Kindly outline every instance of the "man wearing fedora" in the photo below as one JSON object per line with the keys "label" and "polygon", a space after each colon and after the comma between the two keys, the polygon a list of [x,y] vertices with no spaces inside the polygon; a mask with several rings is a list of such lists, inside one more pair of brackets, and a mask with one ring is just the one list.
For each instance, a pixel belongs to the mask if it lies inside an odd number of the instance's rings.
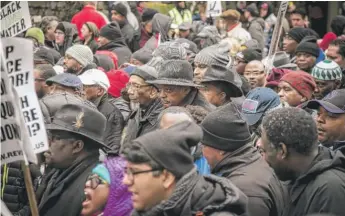
{"label": "man wearing fedora", "polygon": [[48,151],[44,153],[47,165],[52,170],[44,175],[41,183],[36,193],[37,197],[39,212],[40,216],[59,216],[63,215],[74,216],[79,216],[82,208],[82,203],[85,198],[84,191],[84,186],[88,176],[93,168],[99,161],[99,148],[106,148],[103,142],[104,133],[106,125],[106,118],[98,111],[87,106],[72,104],[66,104],[56,112],[52,122],[46,125],[48,132],[49,142],[50,146]]}
{"label": "man wearing fedora", "polygon": [[190,63],[186,60],[165,60],[162,64],[156,80],[147,81],[147,83],[153,84],[158,86],[160,92],[159,97],[160,97],[164,107],[177,106],[185,106],[189,105],[200,106],[204,108],[209,111],[213,110],[214,106],[208,102],[203,95],[199,92],[198,87],[202,87],[200,85],[193,83],[193,69]]}
{"label": "man wearing fedora", "polygon": [[234,84],[234,71],[228,71],[224,66],[218,65],[211,65],[207,70],[204,75],[203,79],[201,81],[202,88],[200,88],[200,91],[207,100],[210,103],[217,107],[225,104],[231,101],[231,97],[241,97],[243,94],[241,89]]}

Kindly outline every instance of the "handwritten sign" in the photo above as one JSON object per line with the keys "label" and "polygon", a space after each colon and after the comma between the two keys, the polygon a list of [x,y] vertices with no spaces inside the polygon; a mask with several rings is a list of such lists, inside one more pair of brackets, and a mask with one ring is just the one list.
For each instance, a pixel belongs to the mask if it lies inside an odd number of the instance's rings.
{"label": "handwritten sign", "polygon": [[1,26],[1,38],[9,37],[13,37],[21,33],[26,30],[32,26],[31,21],[29,10],[28,1],[14,1],[7,3],[3,8],[2,6],[0,14]]}
{"label": "handwritten sign", "polygon": [[3,48],[3,52],[5,59],[5,66],[11,83],[18,93],[20,106],[33,149],[36,154],[47,150],[48,148],[47,136],[43,119],[37,96],[35,91],[33,73],[33,46],[30,40],[18,38],[6,38],[2,40]]}
{"label": "handwritten sign", "polygon": [[220,16],[222,12],[222,8],[221,1],[207,1],[207,5],[206,16],[208,17],[212,16],[210,17],[216,17]]}

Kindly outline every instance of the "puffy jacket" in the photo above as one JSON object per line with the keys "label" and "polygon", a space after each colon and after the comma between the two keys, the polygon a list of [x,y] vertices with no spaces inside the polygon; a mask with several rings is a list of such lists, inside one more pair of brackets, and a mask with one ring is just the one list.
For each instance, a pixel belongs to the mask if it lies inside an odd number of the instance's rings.
{"label": "puffy jacket", "polygon": [[[14,163],[9,163],[1,166],[1,198],[14,216],[25,216],[30,215],[30,209],[24,179],[24,174],[21,168],[21,162],[12,162]],[[40,171],[38,166],[33,164],[28,166],[31,173],[32,181],[34,185],[34,190],[36,190],[38,184],[38,179],[41,175]]]}
{"label": "puffy jacket", "polygon": [[226,216],[247,215],[247,197],[235,186],[229,180],[212,175],[208,176],[202,176],[198,175],[195,169],[194,169],[185,175],[176,183],[176,187],[169,199],[159,204],[146,212],[133,212],[131,216],[162,216],[160,215],[169,216]]}
{"label": "puffy jacket", "polygon": [[121,32],[123,36],[125,39],[127,45],[131,51],[132,52],[133,52],[137,51],[140,47],[139,48],[140,33],[134,30],[134,28],[129,24],[127,20],[123,21],[125,22],[119,22],[119,25],[121,29]]}
{"label": "puffy jacket", "polygon": [[243,192],[248,198],[248,205],[249,215],[272,216],[280,216],[287,202],[288,197],[287,192],[265,160],[261,156],[257,149],[252,146],[252,143],[250,143],[224,157],[211,171],[214,174],[227,178]]}

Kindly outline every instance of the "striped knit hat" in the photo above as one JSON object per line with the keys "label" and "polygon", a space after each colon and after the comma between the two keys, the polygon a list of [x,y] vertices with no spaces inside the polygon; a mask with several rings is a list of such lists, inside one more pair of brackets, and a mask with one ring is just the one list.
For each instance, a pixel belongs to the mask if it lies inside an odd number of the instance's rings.
{"label": "striped knit hat", "polygon": [[342,78],[342,71],[339,65],[333,61],[329,60],[324,60],[315,65],[312,70],[311,74],[315,79],[328,81],[335,80],[341,80]]}

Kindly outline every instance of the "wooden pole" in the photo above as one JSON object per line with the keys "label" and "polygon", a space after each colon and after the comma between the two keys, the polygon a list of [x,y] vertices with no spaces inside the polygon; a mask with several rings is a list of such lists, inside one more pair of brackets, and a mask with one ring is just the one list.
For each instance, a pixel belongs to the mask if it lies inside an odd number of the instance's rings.
{"label": "wooden pole", "polygon": [[33,186],[29,165],[26,165],[24,161],[22,161],[22,169],[24,172],[25,187],[26,187],[28,197],[32,216],[39,216],[39,215],[36,198]]}

